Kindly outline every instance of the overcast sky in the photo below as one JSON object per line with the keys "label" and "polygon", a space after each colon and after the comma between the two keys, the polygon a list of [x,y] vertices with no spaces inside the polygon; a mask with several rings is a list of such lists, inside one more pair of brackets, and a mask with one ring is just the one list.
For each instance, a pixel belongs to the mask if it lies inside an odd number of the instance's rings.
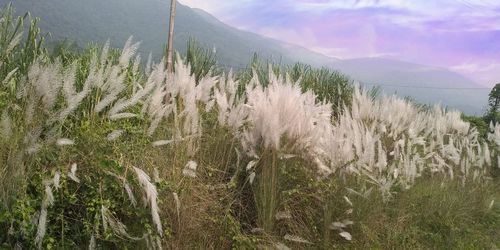
{"label": "overcast sky", "polygon": [[450,68],[463,74],[483,85],[490,86],[500,81],[500,0],[287,0],[178,0],[189,6],[203,9],[230,25],[270,37],[300,45],[333,57],[344,58],[369,57],[384,57],[418,63],[426,65]]}

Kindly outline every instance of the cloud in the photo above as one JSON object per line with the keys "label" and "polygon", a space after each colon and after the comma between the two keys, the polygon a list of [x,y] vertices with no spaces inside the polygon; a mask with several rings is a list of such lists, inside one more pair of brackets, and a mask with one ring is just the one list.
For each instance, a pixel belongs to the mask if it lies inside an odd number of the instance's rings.
{"label": "cloud", "polygon": [[382,57],[428,65],[450,68],[484,84],[500,78],[494,71],[500,71],[496,64],[492,62],[500,57],[500,0],[494,0],[283,0],[240,0],[236,1],[218,0],[179,0],[184,4],[206,10],[221,20],[233,26],[290,43],[299,45],[330,56],[342,58],[369,57]]}
{"label": "cloud", "polygon": [[500,82],[500,62],[496,62],[482,63],[473,62],[471,63],[464,63],[451,67],[450,69],[463,74],[473,79],[476,79],[477,82],[485,86],[492,86],[496,83]]}
{"label": "cloud", "polygon": [[291,1],[295,7],[296,10],[303,11],[323,11],[343,9],[349,9],[378,8],[385,8],[406,9],[411,8],[413,5],[411,1],[393,0],[328,0],[318,1],[310,0],[308,1]]}
{"label": "cloud", "polygon": [[496,71],[500,71],[500,62],[496,62],[487,64],[475,63],[465,63],[455,66],[451,67],[451,69],[464,72],[475,73],[486,72],[495,70]]}

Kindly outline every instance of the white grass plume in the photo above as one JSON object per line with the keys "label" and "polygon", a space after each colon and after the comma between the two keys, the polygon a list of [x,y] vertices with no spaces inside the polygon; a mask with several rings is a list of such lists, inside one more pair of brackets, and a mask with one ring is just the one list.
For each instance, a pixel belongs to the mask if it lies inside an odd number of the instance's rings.
{"label": "white grass plume", "polygon": [[59,171],[55,171],[57,172],[55,173],[52,181],[54,186],[56,189],[56,190],[60,188],[60,179],[61,175]]}
{"label": "white grass plume", "polygon": [[178,223],[180,223],[180,214],[181,204],[177,193],[176,192],[172,192],[176,208],[176,212]]}
{"label": "white grass plume", "polygon": [[13,38],[12,39],[9,44],[6,48],[4,54],[10,54],[14,49],[16,47],[19,45],[23,37],[24,32],[20,32]]}
{"label": "white grass plume", "polygon": [[[62,109],[59,113],[56,118],[60,122],[62,122],[77,109],[82,102],[89,93],[91,89],[89,78],[92,78],[92,73],[87,79],[84,83],[82,91],[77,93],[75,88],[76,82],[76,72],[78,64],[74,62],[69,69],[63,72],[63,85],[62,89],[66,102],[66,108]],[[95,69],[90,69],[91,72]]]}
{"label": "white grass plume", "polygon": [[[331,104],[317,102],[317,96],[311,91],[303,93],[298,83],[292,83],[271,73],[269,77],[270,84],[264,88],[258,81],[255,74],[252,83],[247,86],[246,94],[247,102],[238,106],[247,108],[245,121],[236,124],[248,124],[240,135],[245,151],[250,154],[260,154],[256,152],[261,146],[270,149],[281,150],[286,153],[300,153],[300,157],[316,159],[318,169],[326,176],[333,171],[319,159],[317,152],[322,151],[322,144],[324,137],[331,133],[332,128],[331,121]],[[225,98],[218,98],[219,108],[226,108]],[[283,144],[282,138],[287,138],[287,144]]]}
{"label": "white grass plume", "polygon": [[159,214],[158,212],[157,197],[157,190],[155,185],[151,183],[150,177],[142,170],[136,167],[134,167],[135,172],[137,176],[138,180],[140,184],[143,189],[150,207],[153,221],[156,226],[157,232],[162,236],[163,232]]}
{"label": "white grass plume", "polygon": [[488,140],[494,143],[499,147],[500,147],[500,123],[493,124],[491,121],[489,129],[491,129],[490,130],[488,134]]}
{"label": "white grass plume", "polygon": [[118,139],[124,132],[124,130],[115,130],[113,131],[106,136],[108,137],[106,137],[108,141],[114,141]]}
{"label": "white grass plume", "polygon": [[6,85],[10,82],[11,78],[12,80],[14,75],[15,77],[15,75],[18,70],[18,68],[15,68],[15,69],[8,73],[7,75],[2,82],[3,85]]}
{"label": "white grass plume", "polygon": [[140,86],[138,83],[134,83],[134,86],[138,85],[141,89],[133,94],[133,96],[127,99],[127,98],[120,99],[110,110],[109,113],[111,116],[115,115],[124,110],[139,103],[139,101],[143,99],[153,91],[156,86],[157,82],[158,84],[158,79],[156,75],[151,75],[146,82],[144,87]]}
{"label": "white grass plume", "polygon": [[158,147],[168,145],[174,142],[174,140],[159,140],[152,143],[153,148],[154,147]]}
{"label": "white grass plume", "polygon": [[284,239],[290,241],[298,243],[309,244],[313,244],[310,241],[306,240],[303,238],[299,236],[287,234],[284,237]]}
{"label": "white grass plume", "polygon": [[0,133],[1,138],[8,140],[12,135],[13,134],[12,129],[13,122],[8,113],[7,110],[3,110],[5,111],[2,114],[0,124],[1,128]]}
{"label": "white grass plume", "polygon": [[251,172],[248,178],[250,184],[254,184],[253,183],[256,177],[256,173],[255,172]]}
{"label": "white grass plume", "polygon": [[278,220],[282,220],[291,219],[292,217],[290,212],[288,211],[280,211],[275,214],[275,219]]}
{"label": "white grass plume", "polygon": [[198,164],[194,161],[189,161],[184,168],[182,174],[183,172],[183,175],[188,177],[195,178],[197,177],[196,172]]}
{"label": "white grass plume", "polygon": [[38,221],[37,232],[35,240],[35,242],[39,249],[41,249],[41,245],[43,241],[43,239],[46,233],[46,231],[48,207],[52,205],[54,201],[54,198],[50,184],[48,181],[45,185],[45,194],[43,199],[40,213]]}
{"label": "white grass plume", "polygon": [[109,116],[109,119],[112,120],[118,120],[123,119],[134,118],[138,116],[137,114],[129,113],[119,113]]}
{"label": "white grass plume", "polygon": [[284,244],[280,242],[279,242],[275,244],[275,248],[278,250],[291,250],[291,248],[290,248]]}
{"label": "white grass plume", "polygon": [[486,165],[490,166],[491,164],[491,154],[487,143],[484,143],[483,149],[484,157],[484,161]]}
{"label": "white grass plume", "polygon": [[75,164],[74,162],[71,166],[70,170],[67,174],[67,175],[69,178],[77,183],[80,183],[80,179],[76,176],[77,166],[76,162]]}
{"label": "white grass plume", "polygon": [[135,54],[140,44],[141,43],[132,43],[133,39],[132,35],[126,42],[122,51],[122,53],[119,59],[119,64],[123,66],[128,66],[129,63],[131,59]]}
{"label": "white grass plume", "polygon": [[100,58],[100,62],[101,64],[105,64],[106,61],[108,57],[109,53],[110,46],[110,42],[108,39],[102,49]]}
{"label": "white grass plume", "polygon": [[352,240],[352,235],[349,233],[345,231],[342,232],[338,234],[343,237],[345,240],[350,241]]}
{"label": "white grass plume", "polygon": [[249,162],[246,167],[246,171],[249,171],[253,169],[254,167],[258,162],[257,160],[253,160]]}
{"label": "white grass plume", "polygon": [[103,221],[103,226],[105,231],[109,228],[117,235],[124,238],[137,241],[143,239],[141,238],[131,236],[128,234],[126,226],[117,218],[111,213],[108,208],[103,205],[101,207],[101,217]]}
{"label": "white grass plume", "polygon": [[44,111],[49,112],[55,104],[57,97],[62,86],[62,77],[61,73],[62,69],[60,62],[44,65],[39,61],[35,61],[28,72],[28,78],[31,84],[34,88],[36,96],[41,97]]}
{"label": "white grass plume", "polygon": [[94,235],[92,235],[90,240],[89,243],[88,250],[92,250],[96,249],[96,240]]}
{"label": "white grass plume", "polygon": [[56,145],[61,147],[65,146],[69,146],[74,145],[74,141],[70,139],[66,138],[59,138],[61,139],[57,139],[56,144]]}
{"label": "white grass plume", "polygon": [[137,205],[137,202],[134,195],[132,190],[129,184],[128,183],[124,183],[124,188],[126,192],[129,199],[129,200],[134,207],[138,206]]}

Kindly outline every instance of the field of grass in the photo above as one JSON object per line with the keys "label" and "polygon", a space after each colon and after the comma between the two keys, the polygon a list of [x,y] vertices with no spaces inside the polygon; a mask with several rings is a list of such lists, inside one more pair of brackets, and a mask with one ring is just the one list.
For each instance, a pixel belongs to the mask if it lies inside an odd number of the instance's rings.
{"label": "field of grass", "polygon": [[302,65],[278,65],[253,59],[246,70],[231,73],[217,66],[215,56],[191,43],[186,54],[177,56],[174,73],[166,73],[164,63],[147,62],[134,55],[139,45],[129,40],[123,50],[110,49],[107,45],[95,46],[76,52],[61,47],[51,52],[46,50],[35,21],[25,17],[15,18],[7,7],[0,17],[0,248],[88,249],[495,249],[500,247],[500,182],[498,178],[500,124],[492,124],[486,134],[481,134],[455,111],[447,111],[439,107],[425,108],[394,96],[384,96],[360,88],[339,73]]}

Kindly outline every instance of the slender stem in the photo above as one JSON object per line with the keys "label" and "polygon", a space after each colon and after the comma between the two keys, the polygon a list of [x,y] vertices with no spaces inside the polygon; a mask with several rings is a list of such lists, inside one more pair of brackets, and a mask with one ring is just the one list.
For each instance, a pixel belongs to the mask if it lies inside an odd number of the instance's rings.
{"label": "slender stem", "polygon": [[172,68],[173,61],[173,43],[174,25],[176,10],[176,0],[171,0],[170,12],[169,31],[167,49],[166,60],[166,64],[167,72],[171,74],[173,67]]}
{"label": "slender stem", "polygon": [[272,232],[274,225],[274,218],[275,210],[277,209],[278,199],[278,170],[277,153],[275,149],[270,152],[268,151],[263,157],[263,162],[261,174],[261,177],[259,181],[259,208],[260,212],[259,219],[261,226],[267,233]]}

